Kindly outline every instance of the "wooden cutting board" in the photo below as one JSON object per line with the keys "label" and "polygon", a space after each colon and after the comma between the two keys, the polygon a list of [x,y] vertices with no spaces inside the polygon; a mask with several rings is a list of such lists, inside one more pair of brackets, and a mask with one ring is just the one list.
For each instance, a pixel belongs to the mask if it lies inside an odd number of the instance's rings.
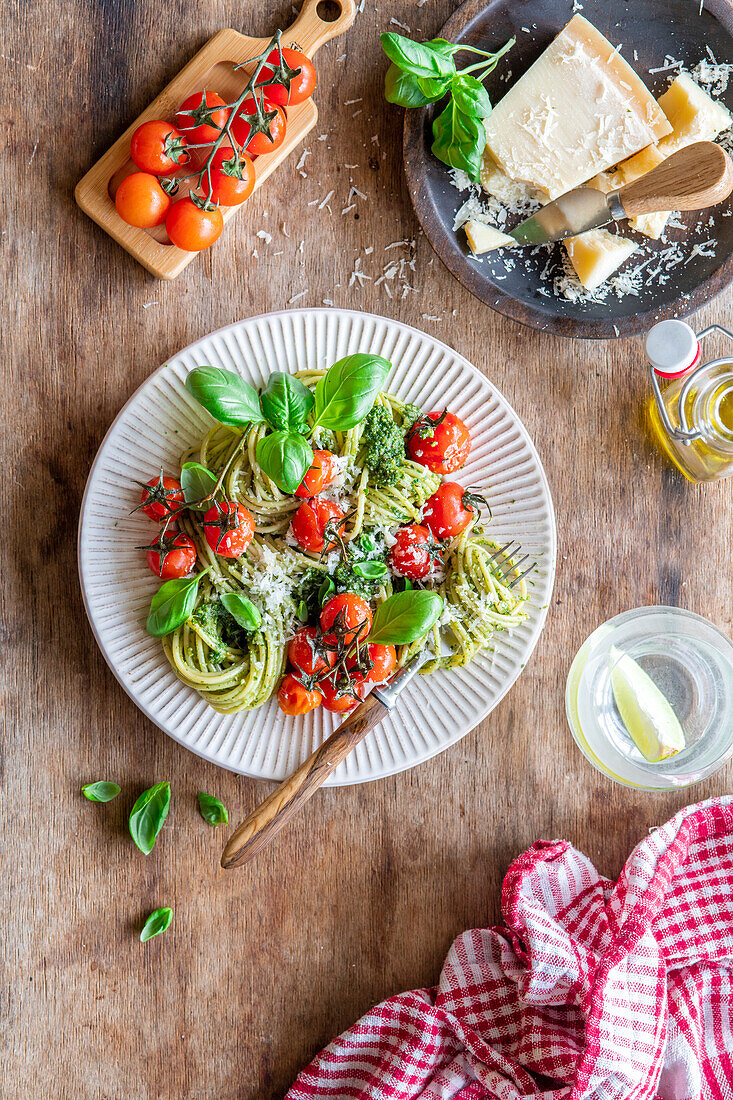
{"label": "wooden cutting board", "polygon": [[[228,102],[233,102],[243,91],[250,74],[234,67],[262,54],[271,39],[249,37],[226,28],[213,36],[95,164],[77,184],[74,197],[81,209],[111,236],[151,273],[161,279],[174,279],[198,254],[180,249],[170,243],[162,225],[148,230],[129,226],[119,217],[114,204],[114,195],[122,179],[137,169],[129,157],[130,138],[139,125],[151,119],[172,119],[179,105],[189,94],[206,88],[215,90]],[[295,46],[310,58],[323,43],[341,34],[353,23],[356,13],[355,0],[305,0],[296,21],[282,34],[282,46]],[[287,109],[286,139],[276,152],[254,159],[255,189],[284,161],[316,123],[318,115],[315,103],[311,100]],[[242,207],[222,208],[225,226]],[[187,193],[184,183],[178,196]],[[336,18],[324,18],[338,10]]]}

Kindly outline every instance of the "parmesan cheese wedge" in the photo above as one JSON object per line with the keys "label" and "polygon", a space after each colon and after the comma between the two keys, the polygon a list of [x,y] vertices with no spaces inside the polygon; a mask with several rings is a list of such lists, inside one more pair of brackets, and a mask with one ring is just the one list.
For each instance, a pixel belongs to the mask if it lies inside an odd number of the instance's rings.
{"label": "parmesan cheese wedge", "polygon": [[485,151],[483,156],[480,177],[483,190],[494,197],[502,203],[511,211],[522,210],[524,206],[533,201],[541,200],[543,196],[525,184],[511,178],[500,169],[489,153]]}
{"label": "parmesan cheese wedge", "polygon": [[580,281],[587,290],[592,291],[596,289],[612,275],[637,249],[633,241],[615,235],[602,228],[588,231],[578,236],[567,238],[564,242],[569,258]]}
{"label": "parmesan cheese wedge", "polygon": [[463,226],[470,246],[476,256],[503,247],[516,247],[517,243],[512,237],[495,228],[480,222],[468,220]]}
{"label": "parmesan cheese wedge", "polygon": [[644,84],[603,35],[583,17],[576,14],[540,57],[500,101],[486,121],[487,148],[496,165],[506,176],[538,190],[550,201],[670,133],[672,127]]}
{"label": "parmesan cheese wedge", "polygon": [[686,73],[680,73],[659,100],[659,105],[672,125],[672,133],[662,139],[659,143],[659,149],[665,158],[695,141],[712,140],[732,125],[731,113],[719,102],[713,99]]}

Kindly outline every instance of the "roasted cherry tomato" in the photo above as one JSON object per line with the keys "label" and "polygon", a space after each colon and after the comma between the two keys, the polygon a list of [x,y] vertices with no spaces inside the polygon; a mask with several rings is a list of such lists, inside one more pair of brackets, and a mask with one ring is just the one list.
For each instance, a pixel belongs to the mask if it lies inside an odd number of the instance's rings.
{"label": "roasted cherry tomato", "polygon": [[147,561],[150,568],[157,576],[164,580],[185,578],[192,570],[196,562],[197,554],[195,544],[188,535],[174,531],[162,532],[158,541],[147,549]]}
{"label": "roasted cherry tomato", "polygon": [[346,660],[347,668],[353,668],[358,664],[364,675],[366,684],[377,684],[382,683],[388,679],[394,671],[396,666],[396,650],[394,646],[368,643],[363,654],[353,655]]}
{"label": "roasted cherry tomato", "polygon": [[254,98],[248,98],[241,106],[231,126],[231,132],[238,145],[250,156],[267,155],[280,147],[285,139],[286,127],[286,116],[281,107],[264,99],[262,106],[265,115],[275,114],[268,122],[265,130],[254,132],[250,138],[251,125],[244,116],[254,116],[256,112],[256,104]]}
{"label": "roasted cherry tomato", "polygon": [[300,546],[308,551],[319,552],[335,547],[337,543],[332,539],[325,545],[325,528],[330,524],[335,532],[337,525],[339,534],[344,531],[344,512],[333,502],[315,498],[302,503],[295,513],[292,522],[292,534]]}
{"label": "roasted cherry tomato", "polygon": [[310,498],[314,497],[333,481],[338,471],[336,459],[332,452],[325,450],[314,450],[313,455],[313,462],[296,491],[295,495],[301,498]]}
{"label": "roasted cherry tomato", "polygon": [[139,170],[159,176],[172,173],[189,160],[186,137],[168,122],[161,120],[151,120],[138,127],[131,138],[130,151],[131,158]]}
{"label": "roasted cherry tomato", "polygon": [[157,522],[169,519],[185,502],[184,494],[179,481],[174,478],[163,476],[162,469],[160,475],[156,478],[150,479],[142,489],[140,508],[147,516]]}
{"label": "roasted cherry tomato", "polygon": [[350,646],[357,638],[364,639],[368,634],[372,624],[372,613],[368,602],[362,597],[354,593],[348,592],[331,597],[324,605],[321,612],[320,623],[327,644],[333,645],[338,641]]}
{"label": "roasted cherry tomato", "polygon": [[401,528],[395,533],[395,542],[390,551],[390,564],[394,572],[410,579],[422,579],[428,576],[435,560],[440,560],[440,549],[436,544],[431,532],[428,527],[416,524],[412,524]]}
{"label": "roasted cherry tomato", "polygon": [[[316,85],[316,70],[311,60],[299,51],[283,46],[282,53],[284,62],[291,70],[300,69],[299,73],[290,79],[289,91],[284,84],[273,83],[265,86],[265,93],[270,102],[284,106],[292,106],[302,103],[312,95]],[[260,80],[266,81],[273,75],[273,71],[279,67],[280,60],[278,50],[274,49],[267,59],[269,64],[262,67]]]}
{"label": "roasted cherry tomato", "polygon": [[347,678],[342,675],[335,681],[331,676],[319,682],[319,690],[323,697],[323,707],[332,712],[343,712],[353,709],[364,697],[368,686],[362,673],[358,671],[352,671]]}
{"label": "roasted cherry tomato", "polygon": [[238,558],[244,553],[253,537],[255,525],[253,516],[244,506],[233,501],[225,501],[213,505],[204,515],[204,531],[207,541],[214,552],[223,557]]}
{"label": "roasted cherry tomato", "polygon": [[156,176],[143,172],[133,172],[122,180],[115,195],[115,206],[120,217],[129,225],[141,228],[150,228],[163,223],[171,205],[171,200],[161,186]]}
{"label": "roasted cherry tomato", "polygon": [[336,661],[336,653],[317,646],[318,632],[315,627],[306,626],[300,629],[289,642],[287,655],[290,662],[295,668],[308,677],[321,675],[333,667]]}
{"label": "roasted cherry tomato", "polygon": [[489,509],[489,518],[491,514],[489,506],[485,498],[475,493],[456,482],[444,482],[426,502],[422,511],[422,521],[438,539],[454,538],[465,530],[479,514],[479,509],[482,504]]}
{"label": "roasted cherry tomato", "polygon": [[306,687],[292,674],[285,674],[277,693],[278,704],[282,712],[290,716],[294,716],[307,713],[321,705],[323,701],[323,696],[318,690],[310,690]]}
{"label": "roasted cherry tomato", "polygon": [[196,92],[184,100],[179,107],[176,117],[176,126],[184,135],[189,145],[201,145],[212,144],[219,136],[228,119],[225,101],[214,91]]}
{"label": "roasted cherry tomato", "polygon": [[210,201],[226,206],[235,206],[244,202],[251,194],[254,188],[255,176],[253,161],[247,154],[239,155],[230,144],[223,143],[213,156],[211,170],[211,186],[209,190],[209,181],[207,172],[203,172],[202,187]]}
{"label": "roasted cherry tomato", "polygon": [[431,412],[416,421],[409,433],[408,448],[410,458],[438,474],[450,474],[464,465],[470,451],[470,435],[464,423],[454,414],[444,410]]}
{"label": "roasted cherry tomato", "polygon": [[207,248],[217,240],[223,229],[223,216],[217,206],[210,209],[203,208],[190,197],[186,197],[179,200],[172,205],[165,220],[166,231],[172,243],[182,249],[195,252]]}

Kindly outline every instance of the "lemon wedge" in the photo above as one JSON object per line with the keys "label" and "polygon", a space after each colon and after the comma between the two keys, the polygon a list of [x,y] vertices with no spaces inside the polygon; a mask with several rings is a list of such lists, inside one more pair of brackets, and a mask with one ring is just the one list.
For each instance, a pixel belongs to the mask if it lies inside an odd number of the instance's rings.
{"label": "lemon wedge", "polygon": [[625,726],[635,745],[649,762],[657,762],[674,755],[686,747],[684,732],[676,715],[668,700],[644,670],[627,654],[612,646],[609,652],[609,660],[611,668],[611,683],[615,701]]}

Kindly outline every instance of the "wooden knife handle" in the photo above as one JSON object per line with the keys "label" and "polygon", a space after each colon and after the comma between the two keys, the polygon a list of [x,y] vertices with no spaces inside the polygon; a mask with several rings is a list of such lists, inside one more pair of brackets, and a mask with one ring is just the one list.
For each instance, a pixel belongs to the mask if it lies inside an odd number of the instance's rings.
{"label": "wooden knife handle", "polygon": [[704,141],[690,145],[673,154],[650,172],[620,189],[618,196],[628,218],[660,211],[703,209],[721,203],[733,191],[733,164],[721,147],[711,142]]}
{"label": "wooden knife handle", "polygon": [[261,852],[320,787],[329,775],[342,761],[384,717],[389,709],[373,695],[369,695],[310,757],[263,802],[249,816],[231,835],[222,854],[221,865],[226,869],[242,865]]}

